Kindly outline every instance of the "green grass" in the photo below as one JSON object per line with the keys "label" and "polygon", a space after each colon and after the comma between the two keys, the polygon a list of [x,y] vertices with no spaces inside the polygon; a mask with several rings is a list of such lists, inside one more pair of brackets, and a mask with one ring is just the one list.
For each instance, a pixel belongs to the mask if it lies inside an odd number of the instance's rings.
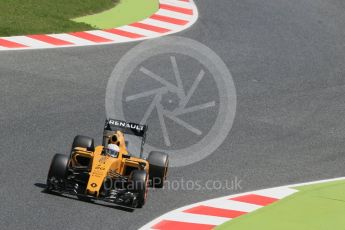
{"label": "green grass", "polygon": [[150,16],[159,9],[159,4],[158,0],[121,0],[117,6],[111,9],[98,14],[82,17],[74,19],[74,21],[79,22],[83,22],[91,25],[94,27],[104,29],[108,28],[112,28],[132,23],[146,18]]}
{"label": "green grass", "polygon": [[224,229],[239,230],[261,229],[270,230],[324,230],[329,229],[336,230],[345,228],[345,220],[344,216],[345,212],[345,180],[333,182],[298,187],[299,192],[296,193],[278,202],[254,212],[243,216],[228,222],[215,229],[220,230],[226,230]]}
{"label": "green grass", "polygon": [[[133,20],[153,13],[152,11],[158,8],[158,0],[0,0],[0,36],[6,36],[30,34],[53,33],[80,31],[88,30],[97,28],[98,19],[102,25],[108,25],[106,21],[111,21],[111,25],[122,25],[133,22]],[[90,24],[82,22],[76,22],[84,18],[81,18],[76,21],[72,21],[71,19],[87,15],[97,14],[101,13],[99,17],[93,17],[89,20],[90,16],[85,17],[85,22],[90,22]],[[117,15],[112,15],[106,12],[112,12]],[[116,8],[119,6],[121,11]]]}

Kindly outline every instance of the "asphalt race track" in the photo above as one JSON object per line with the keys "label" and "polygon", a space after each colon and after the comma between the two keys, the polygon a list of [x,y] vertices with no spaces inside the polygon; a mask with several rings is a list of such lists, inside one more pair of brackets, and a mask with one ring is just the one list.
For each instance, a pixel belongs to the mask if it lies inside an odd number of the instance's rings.
{"label": "asphalt race track", "polygon": [[242,191],[217,190],[209,191],[181,191],[163,190],[150,192],[148,202],[144,208],[129,212],[122,209],[89,203],[42,193],[52,155],[57,152],[68,152],[74,136],[79,133],[92,136],[100,143],[105,114],[104,101],[107,81],[116,63],[134,44],[10,52],[0,52],[0,141],[1,145],[0,166],[0,217],[1,229],[137,229],[154,218],[170,210],[191,203],[221,196],[263,188],[308,181],[344,176],[345,149],[345,2],[341,0],[216,0],[197,0],[200,16],[199,21],[191,28],[178,35],[197,40],[214,50],[224,61],[231,71],[237,91],[237,111],[233,127],[225,142],[209,157],[193,165],[170,169],[169,180],[225,180],[236,177],[242,180]]}

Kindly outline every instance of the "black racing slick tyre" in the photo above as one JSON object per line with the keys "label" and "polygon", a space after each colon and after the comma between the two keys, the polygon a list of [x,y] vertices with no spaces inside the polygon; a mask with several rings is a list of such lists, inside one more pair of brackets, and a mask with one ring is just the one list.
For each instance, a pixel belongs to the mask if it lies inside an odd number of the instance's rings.
{"label": "black racing slick tyre", "polygon": [[72,150],[77,147],[85,148],[89,151],[94,151],[95,147],[94,146],[94,139],[86,136],[79,135],[75,137],[72,146]]}
{"label": "black racing slick tyre", "polygon": [[146,171],[142,170],[133,170],[130,176],[131,185],[133,192],[137,193],[136,205],[134,206],[137,208],[142,208],[146,201],[148,192],[148,177]]}
{"label": "black racing slick tyre", "polygon": [[66,177],[67,173],[67,168],[69,160],[69,157],[63,154],[55,154],[52,160],[49,170],[47,178],[47,189],[50,190],[52,189],[53,183],[52,185],[52,180],[59,182],[63,181]]}
{"label": "black racing slick tyre", "polygon": [[150,152],[148,157],[147,160],[149,163],[149,176],[151,183],[152,187],[158,188],[162,188],[166,179],[168,170],[169,163],[169,159],[168,154],[160,152],[159,152],[154,151]]}

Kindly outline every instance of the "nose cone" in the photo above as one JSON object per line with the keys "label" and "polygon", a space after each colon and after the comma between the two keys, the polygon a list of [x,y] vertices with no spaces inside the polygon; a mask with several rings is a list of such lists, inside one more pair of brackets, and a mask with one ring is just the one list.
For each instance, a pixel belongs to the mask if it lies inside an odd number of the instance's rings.
{"label": "nose cone", "polygon": [[104,179],[106,178],[109,167],[107,156],[96,156],[94,159],[93,163],[92,170],[90,173],[90,175],[87,187],[87,193],[91,195],[96,195],[97,197],[101,188],[102,188]]}

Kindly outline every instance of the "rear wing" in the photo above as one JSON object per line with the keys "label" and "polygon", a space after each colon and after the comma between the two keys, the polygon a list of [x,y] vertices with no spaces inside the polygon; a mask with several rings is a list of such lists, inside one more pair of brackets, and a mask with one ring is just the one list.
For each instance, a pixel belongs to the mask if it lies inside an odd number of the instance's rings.
{"label": "rear wing", "polygon": [[137,136],[141,138],[142,139],[140,157],[142,157],[143,151],[143,147],[145,143],[146,139],[146,133],[148,129],[148,127],[149,126],[140,124],[113,119],[108,119],[105,121],[104,132],[105,133],[120,131],[125,134]]}
{"label": "rear wing", "polygon": [[141,137],[145,137],[146,132],[148,127],[146,126],[148,125],[143,125],[130,122],[129,122],[118,120],[113,119],[109,119],[105,121],[105,126],[104,130],[111,131],[120,131],[124,133],[125,134],[133,135]]}

